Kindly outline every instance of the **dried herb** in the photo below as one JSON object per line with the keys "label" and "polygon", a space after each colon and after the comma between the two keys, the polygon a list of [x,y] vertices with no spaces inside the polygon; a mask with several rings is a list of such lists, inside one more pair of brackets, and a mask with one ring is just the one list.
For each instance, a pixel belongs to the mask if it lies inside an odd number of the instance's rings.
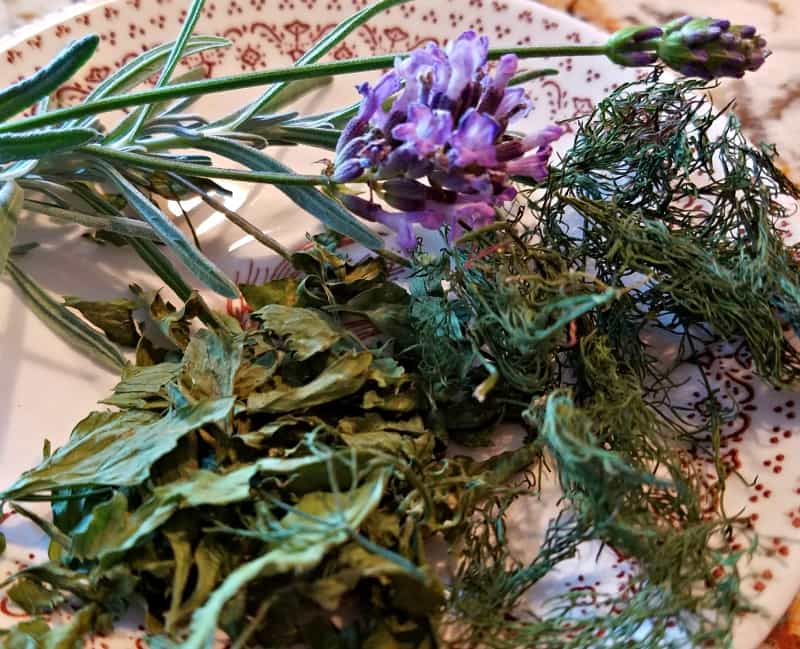
{"label": "dried herb", "polygon": [[[469,32],[451,45],[480,56],[453,58],[470,99],[433,115],[429,106],[407,113],[400,133],[413,147],[389,143],[374,160],[364,158],[382,139],[377,112],[392,73],[364,92],[364,102],[321,117],[273,113],[298,87],[285,84],[351,71],[387,67],[385,56],[320,65],[316,61],[365,20],[398,0],[382,0],[335,28],[291,68],[219,80],[170,80],[179,59],[226,42],[190,35],[203,2],[193,3],[177,42],[143,53],[103,82],[82,105],[48,112],[45,94],[84,62],[93,41],[81,42],[14,92],[0,93],[0,111],[9,116],[39,100],[40,114],[0,125],[0,263],[49,326],[123,372],[104,409],[77,423],[68,441],[0,493],[0,498],[48,534],[51,559],[8,578],[9,597],[36,616],[77,598],[81,605],[69,624],[53,628],[36,618],[2,633],[4,646],[72,647],[91,631],[104,631],[136,601],[144,602],[151,646],[206,648],[221,629],[237,649],[254,646],[588,648],[605,636],[617,646],[730,645],[734,618],[747,609],[737,561],[753,549],[737,550],[727,540],[743,524],[720,506],[727,476],[719,457],[721,407],[709,386],[705,421],[687,424],[674,394],[673,369],[694,362],[709,341],[740,335],[751,349],[758,374],[774,384],[792,384],[800,371],[796,349],[783,336],[784,323],[800,331],[800,279],[796,250],[780,236],[786,202],[800,193],[773,165],[774,151],[747,144],[734,118],[711,109],[701,81],[648,79],[616,89],[577,127],[575,144],[559,163],[547,170],[549,136],[522,138],[486,124],[490,116],[512,119],[501,98],[523,102],[514,85],[515,56],[604,55],[629,66],[662,61],[702,77],[738,75],[761,64],[767,52],[753,28],[700,19],[619,32],[605,45],[495,50]],[[311,238],[309,250],[290,254],[234,213],[225,216],[290,261],[300,277],[237,287],[163,215],[151,196],[199,196],[214,206],[212,177],[272,183],[335,231]],[[133,300],[55,302],[12,258],[28,250],[12,244],[22,207],[111,233],[130,245],[182,301],[176,306],[133,285]],[[629,589],[586,599],[579,593],[560,594],[544,611],[527,610],[526,593],[587,542],[601,543],[636,563]],[[543,472],[553,471],[564,493],[562,508],[533,560],[524,564],[508,547],[508,509],[517,498],[537,496]],[[297,176],[260,150],[276,142],[336,148],[338,164],[402,211],[390,214],[323,175]],[[417,251],[407,261],[384,251],[353,261],[340,252],[343,234],[375,249],[382,243],[339,202],[396,226],[411,244],[411,222],[442,227],[445,246],[436,256]],[[213,124],[180,112],[198,94],[272,82],[260,99]],[[224,296],[244,294],[252,310],[243,324],[215,311],[182,278],[153,240],[167,244],[197,279]],[[478,460],[450,454],[451,443],[486,445],[498,423],[521,425],[527,434],[519,447]],[[516,179],[533,218],[483,226],[512,192],[510,175],[536,169]],[[436,537],[449,543],[457,569],[446,583],[426,557],[426,545]],[[708,487],[693,468],[692,451],[710,455],[718,468],[717,483]],[[94,115],[120,106],[141,106],[108,131],[98,130]],[[348,327],[353,318],[366,318],[380,334],[361,341]],[[698,32],[707,37],[703,67],[686,47]],[[407,287],[389,281],[391,261],[409,267]],[[246,166],[246,171],[211,167],[209,152]],[[153,72],[161,72],[156,89],[125,94]],[[52,521],[23,506],[28,501],[50,501]],[[665,357],[655,334],[677,341],[678,353]],[[136,363],[127,363],[113,343],[136,348]],[[500,59],[495,77],[481,76],[486,58]],[[397,65],[429,65],[420,49]],[[420,119],[442,120],[420,133]],[[143,309],[147,323],[134,322],[133,310]]]}

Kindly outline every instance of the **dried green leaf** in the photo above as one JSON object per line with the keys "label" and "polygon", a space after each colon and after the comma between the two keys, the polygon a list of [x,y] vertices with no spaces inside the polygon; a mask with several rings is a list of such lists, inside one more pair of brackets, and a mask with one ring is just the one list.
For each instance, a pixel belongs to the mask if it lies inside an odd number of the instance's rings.
{"label": "dried green leaf", "polygon": [[184,435],[205,425],[212,424],[228,416],[233,406],[233,398],[223,398],[177,409],[158,419],[154,415],[140,411],[123,411],[90,432],[72,439],[36,468],[26,472],[10,487],[2,493],[5,500],[23,500],[27,497],[51,489],[91,486],[134,486],[146,480],[153,462],[172,450]]}
{"label": "dried green leaf", "polygon": [[297,302],[297,292],[298,281],[293,277],[288,277],[280,279],[271,280],[262,284],[239,284],[239,288],[248,304],[254,310],[258,310],[267,305],[276,304],[287,306],[295,306]]}
{"label": "dried green leaf", "polygon": [[183,649],[204,649],[213,638],[216,632],[219,618],[225,603],[257,579],[270,575],[299,572],[317,566],[328,551],[348,540],[352,529],[356,529],[375,508],[383,495],[388,476],[388,472],[381,472],[373,480],[348,492],[337,494],[318,492],[307,494],[297,504],[279,523],[284,530],[294,530],[293,534],[258,558],[243,564],[229,574],[220,587],[213,592],[204,606],[196,610],[192,617],[187,639],[178,646],[165,638],[160,638],[155,645],[164,648],[177,646]]}
{"label": "dried green leaf", "polygon": [[267,392],[252,393],[247,399],[248,412],[265,412],[282,413],[300,410],[327,403],[349,396],[357,392],[367,380],[373,357],[370,352],[350,352],[337,357],[311,382],[297,388],[283,384]]}
{"label": "dried green leaf", "polygon": [[206,329],[196,333],[186,347],[181,368],[181,384],[194,399],[215,399],[234,395],[234,379],[240,367],[243,349],[243,338],[239,336],[233,337],[223,331],[218,334]]}
{"label": "dried green leaf", "polygon": [[167,384],[176,380],[180,373],[181,365],[177,363],[161,363],[153,365],[140,367],[129,366],[123,369],[121,381],[115,386],[113,394],[100,402],[120,408],[147,409],[159,410],[169,406],[169,401],[165,388]]}
{"label": "dried green leaf", "polygon": [[65,599],[62,593],[39,583],[22,577],[16,580],[14,584],[7,592],[10,599],[30,615],[38,615],[48,613],[60,605]]}
{"label": "dried green leaf", "polygon": [[291,307],[275,304],[270,304],[254,312],[251,316],[263,322],[263,327],[281,337],[285,337],[288,346],[295,354],[297,360],[303,361],[318,353],[329,349],[347,334],[336,325],[322,312],[310,309]]}
{"label": "dried green leaf", "polygon": [[65,296],[64,303],[67,307],[73,308],[80,312],[88,321],[103,331],[111,341],[126,347],[134,348],[138,343],[140,336],[133,318],[133,312],[137,307],[136,303],[126,299],[121,299],[97,301],[91,301],[71,296]]}

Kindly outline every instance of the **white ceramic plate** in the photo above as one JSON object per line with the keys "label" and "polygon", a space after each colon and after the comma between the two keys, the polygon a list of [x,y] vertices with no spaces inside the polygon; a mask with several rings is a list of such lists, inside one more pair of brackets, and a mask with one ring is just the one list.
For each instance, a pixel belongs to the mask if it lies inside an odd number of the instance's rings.
{"label": "white ceramic plate", "polygon": [[[730,404],[738,404],[739,417],[727,425],[725,453],[752,485],[731,479],[727,493],[729,511],[745,509],[768,552],[743,569],[754,575],[745,588],[764,612],[740,619],[734,636],[737,649],[756,648],[791,601],[800,583],[800,547],[800,478],[792,466],[800,451],[800,431],[795,422],[800,410],[800,396],[771,391],[753,379],[746,349],[719,347],[707,370]],[[84,359],[43,326],[3,280],[0,284],[0,484],[5,485],[39,460],[44,439],[60,446],[73,426],[115,385],[116,377]],[[70,40],[92,31],[103,38],[98,52],[75,81],[59,91],[57,98],[66,103],[80,99],[112,71],[142,50],[175,38],[187,4],[181,0],[115,0],[77,6],[0,41],[0,84],[7,84],[45,64]],[[469,27],[489,35],[494,45],[601,43],[605,36],[591,26],[527,0],[420,0],[394,8],[362,27],[333,53],[336,58],[407,50],[430,38],[441,43]],[[365,5],[367,0],[209,0],[197,32],[224,35],[234,43],[229,49],[191,57],[191,66],[202,64],[215,76],[286,64],[347,15]],[[160,285],[134,257],[120,250],[106,251],[79,238],[79,232],[26,219],[17,241],[36,240],[44,244],[21,263],[54,294],[94,298],[122,296],[131,280],[152,288]],[[536,130],[553,121],[585,113],[615,85],[634,78],[635,74],[595,57],[556,60],[561,75],[530,84],[535,106],[526,126]],[[259,246],[201,206],[189,211],[200,230],[205,251],[238,280],[259,281],[284,271]],[[299,245],[316,224],[275,190],[229,186],[235,193],[227,202],[288,246]],[[627,582],[631,569],[607,551],[596,565],[595,550],[589,547],[580,559],[550,575],[534,597],[565,588],[621,588]],[[3,576],[46,555],[42,533],[13,515],[1,524],[10,544],[0,566]],[[300,110],[318,110],[354,101],[354,84],[367,75],[345,78],[303,100]],[[519,516],[516,537],[520,550],[530,554],[547,520],[547,507],[535,502]],[[204,100],[197,110],[211,116],[233,109],[256,91],[241,91]],[[319,151],[286,151],[284,158],[299,172],[317,173]],[[139,636],[135,625],[99,642],[101,649],[131,646]],[[0,596],[0,625],[9,626],[25,616]],[[559,145],[562,149],[570,143],[568,136]],[[234,313],[239,305],[227,304]]]}

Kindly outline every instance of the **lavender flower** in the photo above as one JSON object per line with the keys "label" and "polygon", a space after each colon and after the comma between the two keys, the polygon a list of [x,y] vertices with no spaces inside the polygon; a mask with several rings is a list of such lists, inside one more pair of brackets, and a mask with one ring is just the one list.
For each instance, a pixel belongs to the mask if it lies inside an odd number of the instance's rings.
{"label": "lavender flower", "polygon": [[630,27],[619,30],[610,37],[606,46],[606,55],[619,65],[632,66],[650,65],[659,61],[686,76],[693,76],[709,80],[724,77],[743,77],[746,71],[755,71],[762,65],[770,52],[766,49],[766,41],[756,34],[756,29],[751,26],[731,25],[729,20],[683,16],[661,27]]}
{"label": "lavender flower", "polygon": [[763,64],[770,51],[765,49],[766,41],[756,34],[756,29],[751,26],[731,26],[730,21],[707,18],[694,18],[685,16],[664,26],[665,34],[658,45],[658,55],[664,63],[687,76],[695,76],[710,80],[715,78],[730,77],[740,78],[748,71],[755,71]]}
{"label": "lavender flower", "polygon": [[[339,183],[366,178],[370,188],[370,200],[342,191],[341,201],[358,216],[382,223],[397,232],[400,245],[408,249],[415,245],[413,225],[435,230],[447,225],[451,237],[457,237],[465,225],[474,228],[493,222],[497,205],[514,198],[516,191],[511,183],[511,176],[526,176],[540,181],[546,177],[552,142],[564,133],[560,127],[552,126],[539,133],[523,137],[509,133],[507,127],[530,112],[532,105],[523,88],[507,86],[519,66],[516,55],[503,55],[491,73],[487,65],[488,39],[468,30],[443,49],[434,44],[426,45],[395,61],[394,69],[383,75],[373,87],[364,84],[358,88],[363,98],[357,115],[346,125],[338,143],[332,179]],[[394,210],[386,209],[371,197],[377,197]]]}

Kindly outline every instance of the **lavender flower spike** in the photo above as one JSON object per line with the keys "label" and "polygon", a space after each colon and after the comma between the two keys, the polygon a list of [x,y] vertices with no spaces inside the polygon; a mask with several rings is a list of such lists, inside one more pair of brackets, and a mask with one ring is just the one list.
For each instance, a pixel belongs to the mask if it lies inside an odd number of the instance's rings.
{"label": "lavender flower spike", "polygon": [[344,128],[336,149],[332,181],[342,184],[355,179],[366,180],[371,190],[360,197],[342,190],[340,197],[346,207],[362,218],[382,223],[396,232],[398,243],[406,249],[415,246],[414,226],[430,229],[447,228],[451,239],[467,228],[480,227],[494,220],[497,206],[512,199],[516,193],[510,177],[523,176],[539,180],[546,178],[552,142],[563,134],[563,129],[554,125],[538,133],[522,136],[507,133],[507,126],[528,114],[533,105],[522,87],[507,87],[519,64],[516,55],[504,55],[491,70],[487,61],[488,39],[468,30],[443,49],[430,43],[395,61],[395,66],[372,86],[364,84],[358,88],[363,97],[359,111]]}
{"label": "lavender flower spike", "polygon": [[762,65],[769,53],[765,48],[766,42],[756,34],[755,28],[751,26],[732,26],[729,21],[706,18],[692,18],[688,20],[684,19],[679,22],[665,27],[665,35],[660,41],[657,52],[661,60],[670,67],[683,73],[707,79],[726,77],[743,77],[746,71],[755,71]]}
{"label": "lavender flower spike", "polygon": [[724,77],[742,77],[748,71],[755,71],[762,65],[769,54],[764,39],[757,35],[755,28],[751,26],[731,25],[729,20],[683,16],[660,27],[629,27],[618,31],[609,38],[606,47],[606,54],[612,61],[625,66],[637,66],[650,65],[659,61],[686,76],[694,76],[709,80]]}

